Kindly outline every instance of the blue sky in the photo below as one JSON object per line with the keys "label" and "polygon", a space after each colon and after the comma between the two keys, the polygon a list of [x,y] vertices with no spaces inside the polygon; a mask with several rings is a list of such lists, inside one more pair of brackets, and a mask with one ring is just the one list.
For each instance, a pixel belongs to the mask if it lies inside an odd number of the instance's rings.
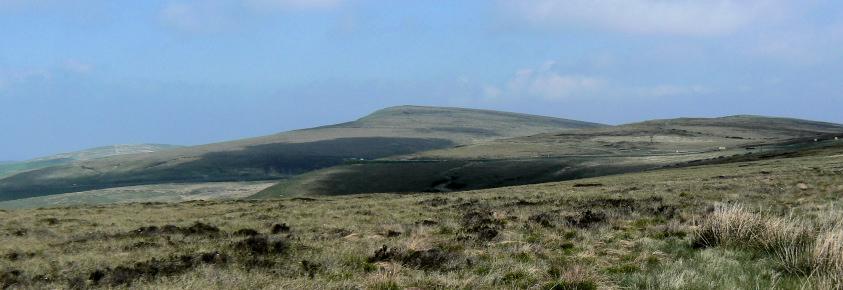
{"label": "blue sky", "polygon": [[510,111],[613,124],[674,117],[717,117],[741,113],[801,118],[843,123],[843,4],[839,1],[671,0],[530,0],[496,1],[254,0],[209,1],[0,0],[0,160],[19,160],[106,145],[132,143],[205,144],[353,120],[381,108],[403,104],[465,107]]}

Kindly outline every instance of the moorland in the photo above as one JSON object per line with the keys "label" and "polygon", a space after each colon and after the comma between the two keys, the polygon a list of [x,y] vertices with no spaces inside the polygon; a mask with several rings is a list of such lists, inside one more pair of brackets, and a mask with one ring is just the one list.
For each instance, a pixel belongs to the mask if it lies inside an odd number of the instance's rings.
{"label": "moorland", "polygon": [[658,289],[834,289],[843,286],[843,243],[840,201],[843,196],[843,144],[832,141],[822,146],[719,159],[709,164],[558,182],[449,193],[391,193],[250,200],[220,200],[171,203],[154,202],[60,207],[0,211],[0,286],[28,288],[169,288],[192,289],[226,288],[343,289],[607,289],[635,288]]}
{"label": "moorland", "polygon": [[[50,187],[29,188],[33,195],[0,203],[0,251],[0,288],[159,288],[204,289],[213,288],[358,289],[843,289],[843,211],[839,206],[843,192],[843,125],[805,120],[744,115],[719,118],[685,118],[648,121],[615,126],[498,112],[429,107],[396,107],[383,110],[353,122],[231,142],[75,162],[23,172],[1,179],[8,184],[42,183],[56,185],[87,180],[102,187],[70,192],[43,192]],[[258,162],[268,156],[284,156],[275,167]],[[188,166],[180,158],[210,160],[202,166]],[[186,183],[178,172],[208,175]],[[127,185],[121,178],[134,175],[150,179]],[[283,180],[258,178],[268,172],[289,178]],[[295,169],[281,175],[280,163]],[[333,162],[319,163],[320,158],[332,154]],[[80,178],[79,168],[96,173]]]}
{"label": "moorland", "polygon": [[0,179],[0,201],[116,187],[170,183],[278,180],[307,172],[340,164],[350,159],[371,159],[469,144],[500,138],[521,136],[549,132],[606,126],[602,124],[531,115],[484,110],[436,107],[401,106],[383,109],[355,121],[328,126],[284,132],[272,135],[197,146],[191,146],[153,152],[83,160],[25,171]]}
{"label": "moorland", "polygon": [[795,119],[743,115],[718,118],[686,118],[655,120],[621,125],[497,139],[475,144],[389,157],[379,160],[348,162],[344,165],[312,172],[288,179],[255,195],[255,197],[287,197],[307,195],[335,195],[384,192],[442,192],[500,187],[577,179],[701,163],[728,157],[760,153],[820,144],[843,132],[843,125]]}
{"label": "moorland", "polygon": [[94,159],[98,159],[123,155],[151,152],[181,147],[177,145],[159,144],[120,144],[118,145],[98,147],[89,149],[60,154],[56,154],[34,159],[19,162],[11,161],[0,161],[0,178],[31,170],[74,162]]}

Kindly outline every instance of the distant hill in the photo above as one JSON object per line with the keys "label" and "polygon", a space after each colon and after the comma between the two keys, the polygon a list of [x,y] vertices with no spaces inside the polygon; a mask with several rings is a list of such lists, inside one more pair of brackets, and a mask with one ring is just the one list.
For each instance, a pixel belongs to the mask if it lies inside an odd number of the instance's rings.
{"label": "distant hill", "polygon": [[753,154],[824,143],[815,141],[833,142],[834,136],[843,136],[843,125],[798,119],[741,115],[718,118],[686,118],[655,120],[616,126],[538,134],[529,136],[494,140],[477,144],[390,157],[379,161],[354,163],[313,172],[286,180],[255,195],[255,198],[309,195],[334,195],[383,192],[441,192],[489,188],[567,180],[707,162],[733,156]]}
{"label": "distant hill", "polygon": [[384,109],[355,121],[335,125],[292,131],[266,136],[205,145],[178,148],[164,151],[77,162],[33,170],[0,179],[0,201],[38,196],[120,186],[177,182],[238,181],[286,178],[307,172],[340,164],[352,160],[369,159],[473,144],[501,138],[575,129],[605,127],[601,124],[532,115],[484,110],[436,107],[401,106]]}
{"label": "distant hill", "polygon": [[0,201],[0,209],[17,209],[98,204],[153,202],[175,202],[191,200],[225,200],[246,198],[278,182],[269,180],[267,181],[233,182],[165,183],[108,188],[59,194],[48,195],[5,201]]}
{"label": "distant hill", "polygon": [[39,158],[18,162],[0,162],[0,178],[31,170],[73,162],[132,154],[153,152],[181,147],[177,145],[159,144],[120,144],[118,145],[104,146],[83,150],[46,156]]}

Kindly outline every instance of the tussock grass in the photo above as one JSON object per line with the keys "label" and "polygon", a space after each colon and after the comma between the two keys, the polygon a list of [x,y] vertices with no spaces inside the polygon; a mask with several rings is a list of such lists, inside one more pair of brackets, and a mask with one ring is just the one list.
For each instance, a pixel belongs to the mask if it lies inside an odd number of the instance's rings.
{"label": "tussock grass", "polygon": [[814,274],[819,275],[821,279],[821,284],[825,287],[833,287],[838,289],[843,288],[843,226],[838,226],[822,232],[818,235],[810,252],[812,265]]}
{"label": "tussock grass", "polygon": [[771,259],[788,272],[805,276],[818,276],[824,286],[843,289],[843,229],[838,225],[824,228],[802,219],[791,216],[777,217],[762,213],[752,213],[740,205],[719,205],[711,216],[694,233],[694,243],[701,246],[720,246],[769,254]]}

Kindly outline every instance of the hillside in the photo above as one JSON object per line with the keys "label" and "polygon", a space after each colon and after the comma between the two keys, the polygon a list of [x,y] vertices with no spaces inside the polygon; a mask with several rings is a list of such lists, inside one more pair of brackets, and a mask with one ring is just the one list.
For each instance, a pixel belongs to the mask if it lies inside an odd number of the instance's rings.
{"label": "hillside", "polygon": [[224,182],[165,183],[117,187],[67,193],[48,195],[5,201],[0,201],[0,210],[7,210],[48,207],[106,204],[152,202],[176,202],[194,200],[227,200],[245,198],[277,183],[276,181],[268,180],[266,181]]}
{"label": "hillside", "polygon": [[120,145],[105,146],[65,153],[52,155],[34,159],[18,162],[0,162],[0,178],[31,170],[74,162],[110,157],[133,154],[153,152],[181,147],[177,145],[159,144],[118,144]]}
{"label": "hillside", "polygon": [[373,194],[256,200],[194,201],[174,203],[156,202],[0,211],[0,288],[63,289],[125,288],[186,289],[494,289],[840,289],[843,285],[843,230],[843,215],[839,203],[843,195],[843,143],[828,143],[824,146],[791,150],[785,154],[756,154],[721,163],[560,182],[451,193]]}
{"label": "hillside", "polygon": [[843,125],[797,119],[742,115],[718,118],[685,118],[657,120],[606,127],[550,133],[494,140],[477,144],[391,157],[380,161],[354,163],[313,172],[286,180],[255,195],[256,198],[308,195],[335,195],[382,192],[440,192],[489,188],[566,180],[647,170],[661,167],[703,162],[731,156],[791,148],[797,144],[811,144],[815,139],[826,140],[843,135]]}
{"label": "hillside", "polygon": [[83,161],[33,170],[0,179],[0,200],[7,200],[120,186],[180,182],[236,181],[278,179],[340,164],[349,159],[371,159],[469,144],[501,138],[564,130],[600,127],[605,125],[592,123],[522,114],[472,109],[432,107],[401,106],[381,110],[356,121],[334,125],[279,133],[274,135],[119,157]]}

